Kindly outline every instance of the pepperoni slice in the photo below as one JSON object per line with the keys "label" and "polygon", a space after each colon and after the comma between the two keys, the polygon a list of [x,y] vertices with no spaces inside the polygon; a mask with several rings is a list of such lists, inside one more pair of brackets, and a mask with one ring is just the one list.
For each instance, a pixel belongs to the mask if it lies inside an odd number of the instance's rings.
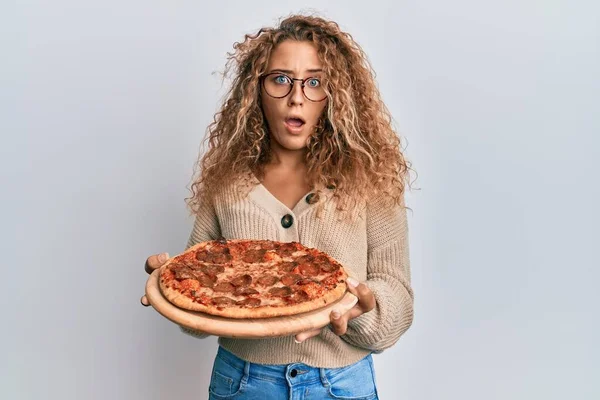
{"label": "pepperoni slice", "polygon": [[193,271],[187,267],[183,266],[184,267],[174,269],[173,272],[175,273],[175,277],[177,280],[192,279],[197,279],[197,278]]}
{"label": "pepperoni slice", "polygon": [[196,252],[196,259],[199,261],[219,264],[223,264],[231,261],[232,257],[229,251],[228,247],[213,246],[210,250],[203,250]]}
{"label": "pepperoni slice", "polygon": [[280,264],[279,267],[281,270],[289,273],[290,272],[299,264],[295,262],[284,262]]}
{"label": "pepperoni slice", "polygon": [[319,255],[315,258],[314,262],[318,264],[329,264],[330,262],[329,258],[324,255]]}
{"label": "pepperoni slice", "polygon": [[199,280],[201,286],[211,288],[213,288],[215,281],[211,276],[203,274],[199,274],[201,275],[198,275],[198,282]]}
{"label": "pepperoni slice", "polygon": [[250,275],[246,274],[245,275],[239,276],[233,279],[232,279],[230,283],[234,286],[239,287],[245,287],[249,286],[252,282],[252,278]]}
{"label": "pepperoni slice", "polygon": [[209,264],[211,265],[202,265],[200,268],[201,271],[206,274],[215,276],[220,273],[224,272],[224,267],[225,266],[221,265]]}
{"label": "pepperoni slice", "polygon": [[212,262],[218,264],[223,264],[232,261],[232,257],[227,250],[227,253],[223,253],[215,254],[212,257]]}
{"label": "pepperoni slice", "polygon": [[292,255],[296,250],[294,249],[284,249],[280,248],[277,253],[282,257],[291,257]]}
{"label": "pepperoni slice", "polygon": [[242,258],[243,261],[247,263],[256,263],[265,262],[264,258],[266,251],[266,249],[256,249],[254,250],[250,250],[246,251]]}
{"label": "pepperoni slice", "polygon": [[272,295],[276,297],[283,297],[288,296],[292,294],[292,289],[286,286],[285,286],[283,287],[275,287],[270,289],[269,292]]}
{"label": "pepperoni slice", "polygon": [[268,250],[272,250],[276,248],[277,247],[275,242],[269,241],[262,241],[260,245],[262,249]]}
{"label": "pepperoni slice", "polygon": [[202,251],[197,251],[195,256],[196,260],[204,262],[209,258],[209,254],[208,251],[204,250],[200,250]]}
{"label": "pepperoni slice", "polygon": [[242,296],[255,295],[260,293],[256,290],[252,288],[243,287],[239,287],[235,289],[234,294],[238,296]]}
{"label": "pepperoni slice", "polygon": [[302,275],[290,273],[285,275],[281,278],[282,283],[287,286],[290,286],[302,279]]}
{"label": "pepperoni slice", "polygon": [[312,263],[314,260],[314,256],[309,254],[308,255],[304,255],[297,258],[296,261],[301,264],[306,263]]}
{"label": "pepperoni slice", "polygon": [[235,288],[231,283],[225,282],[223,282],[218,284],[212,289],[216,292],[221,292],[232,293],[235,289]]}
{"label": "pepperoni slice", "polygon": [[280,246],[278,250],[278,254],[283,257],[288,257],[292,256],[293,253],[299,250],[299,247],[297,242],[288,242],[290,243],[285,243]]}
{"label": "pepperoni slice", "polygon": [[319,265],[312,263],[306,263],[301,265],[300,264],[299,270],[300,274],[304,276],[315,276],[319,274],[320,273],[320,269]]}
{"label": "pepperoni slice", "polygon": [[338,270],[339,269],[339,265],[328,262],[327,263],[321,264],[320,267],[322,271],[327,272],[333,272]]}
{"label": "pepperoni slice", "polygon": [[258,278],[257,282],[259,285],[267,287],[272,286],[279,281],[279,278],[275,276],[270,275],[266,275],[259,278]]}
{"label": "pepperoni slice", "polygon": [[[198,263],[196,260],[190,259],[189,259],[182,261],[183,262],[176,264],[179,266],[185,266],[185,267],[195,271],[199,269],[202,264]],[[172,267],[175,264],[171,264]]]}
{"label": "pepperoni slice", "polygon": [[247,298],[243,300],[241,300],[236,302],[237,305],[244,306],[256,307],[260,305],[261,304],[261,300],[257,298]]}
{"label": "pepperoni slice", "polygon": [[236,301],[230,298],[226,297],[216,297],[212,299],[213,304],[218,305],[232,305],[236,304]]}
{"label": "pepperoni slice", "polygon": [[286,300],[291,303],[300,303],[309,300],[309,296],[305,291],[301,290],[299,290],[290,295],[290,296],[286,297]]}
{"label": "pepperoni slice", "polygon": [[303,286],[308,284],[315,283],[319,283],[320,285],[320,282],[310,278],[304,278],[297,282],[297,285]]}

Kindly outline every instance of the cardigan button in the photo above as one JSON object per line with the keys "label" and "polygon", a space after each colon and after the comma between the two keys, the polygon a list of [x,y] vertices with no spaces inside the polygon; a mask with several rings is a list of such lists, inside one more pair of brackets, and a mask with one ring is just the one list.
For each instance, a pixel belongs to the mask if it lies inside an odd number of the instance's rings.
{"label": "cardigan button", "polygon": [[292,226],[293,222],[293,217],[289,214],[287,214],[282,217],[281,222],[282,226],[287,229],[288,228]]}
{"label": "cardigan button", "polygon": [[318,197],[316,193],[309,193],[311,194],[307,195],[305,199],[308,204],[313,204],[317,202],[318,201]]}

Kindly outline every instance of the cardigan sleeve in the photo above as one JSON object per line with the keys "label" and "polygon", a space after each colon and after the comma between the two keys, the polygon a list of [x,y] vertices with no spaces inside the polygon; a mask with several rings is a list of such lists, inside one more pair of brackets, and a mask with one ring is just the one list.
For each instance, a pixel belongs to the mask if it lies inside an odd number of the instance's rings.
{"label": "cardigan sleeve", "polygon": [[376,301],[376,305],[374,309],[348,321],[348,329],[342,338],[350,344],[379,353],[395,344],[411,325],[413,320],[413,291],[411,287],[409,252],[408,227],[404,197],[401,204],[393,207],[383,207],[381,198],[367,205],[367,279],[365,283],[374,294]]}
{"label": "cardigan sleeve", "polygon": [[186,250],[190,247],[200,242],[218,239],[221,235],[221,231],[215,209],[212,201],[206,199],[201,204],[196,214],[194,224],[186,246]]}
{"label": "cardigan sleeve", "polygon": [[[205,200],[201,205],[195,217],[195,221],[186,246],[186,250],[192,246],[200,242],[218,239],[221,235],[217,216],[212,201]],[[201,332],[192,330],[186,327],[180,326],[182,332],[190,336],[197,338],[205,338],[211,335]]]}

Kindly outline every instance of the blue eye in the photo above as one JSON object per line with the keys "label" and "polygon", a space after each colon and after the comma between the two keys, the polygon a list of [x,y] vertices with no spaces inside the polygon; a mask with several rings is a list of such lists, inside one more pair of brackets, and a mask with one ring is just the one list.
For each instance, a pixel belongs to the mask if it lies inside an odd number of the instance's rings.
{"label": "blue eye", "polygon": [[317,87],[321,84],[320,83],[319,79],[313,78],[309,80],[308,81],[308,85],[311,87]]}
{"label": "blue eye", "polygon": [[282,75],[279,75],[275,77],[275,83],[281,84],[285,84],[288,83],[288,80],[286,76]]}

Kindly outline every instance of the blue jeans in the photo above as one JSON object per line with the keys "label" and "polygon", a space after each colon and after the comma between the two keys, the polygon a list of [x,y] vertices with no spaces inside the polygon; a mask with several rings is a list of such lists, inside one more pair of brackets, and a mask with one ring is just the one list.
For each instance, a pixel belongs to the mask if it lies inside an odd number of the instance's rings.
{"label": "blue jeans", "polygon": [[233,399],[238,400],[317,400],[330,399],[357,400],[378,400],[372,357],[370,355],[351,365],[341,368],[317,368],[298,363],[283,365],[268,365],[251,363],[241,359],[219,346],[213,368],[209,390],[209,400]]}

